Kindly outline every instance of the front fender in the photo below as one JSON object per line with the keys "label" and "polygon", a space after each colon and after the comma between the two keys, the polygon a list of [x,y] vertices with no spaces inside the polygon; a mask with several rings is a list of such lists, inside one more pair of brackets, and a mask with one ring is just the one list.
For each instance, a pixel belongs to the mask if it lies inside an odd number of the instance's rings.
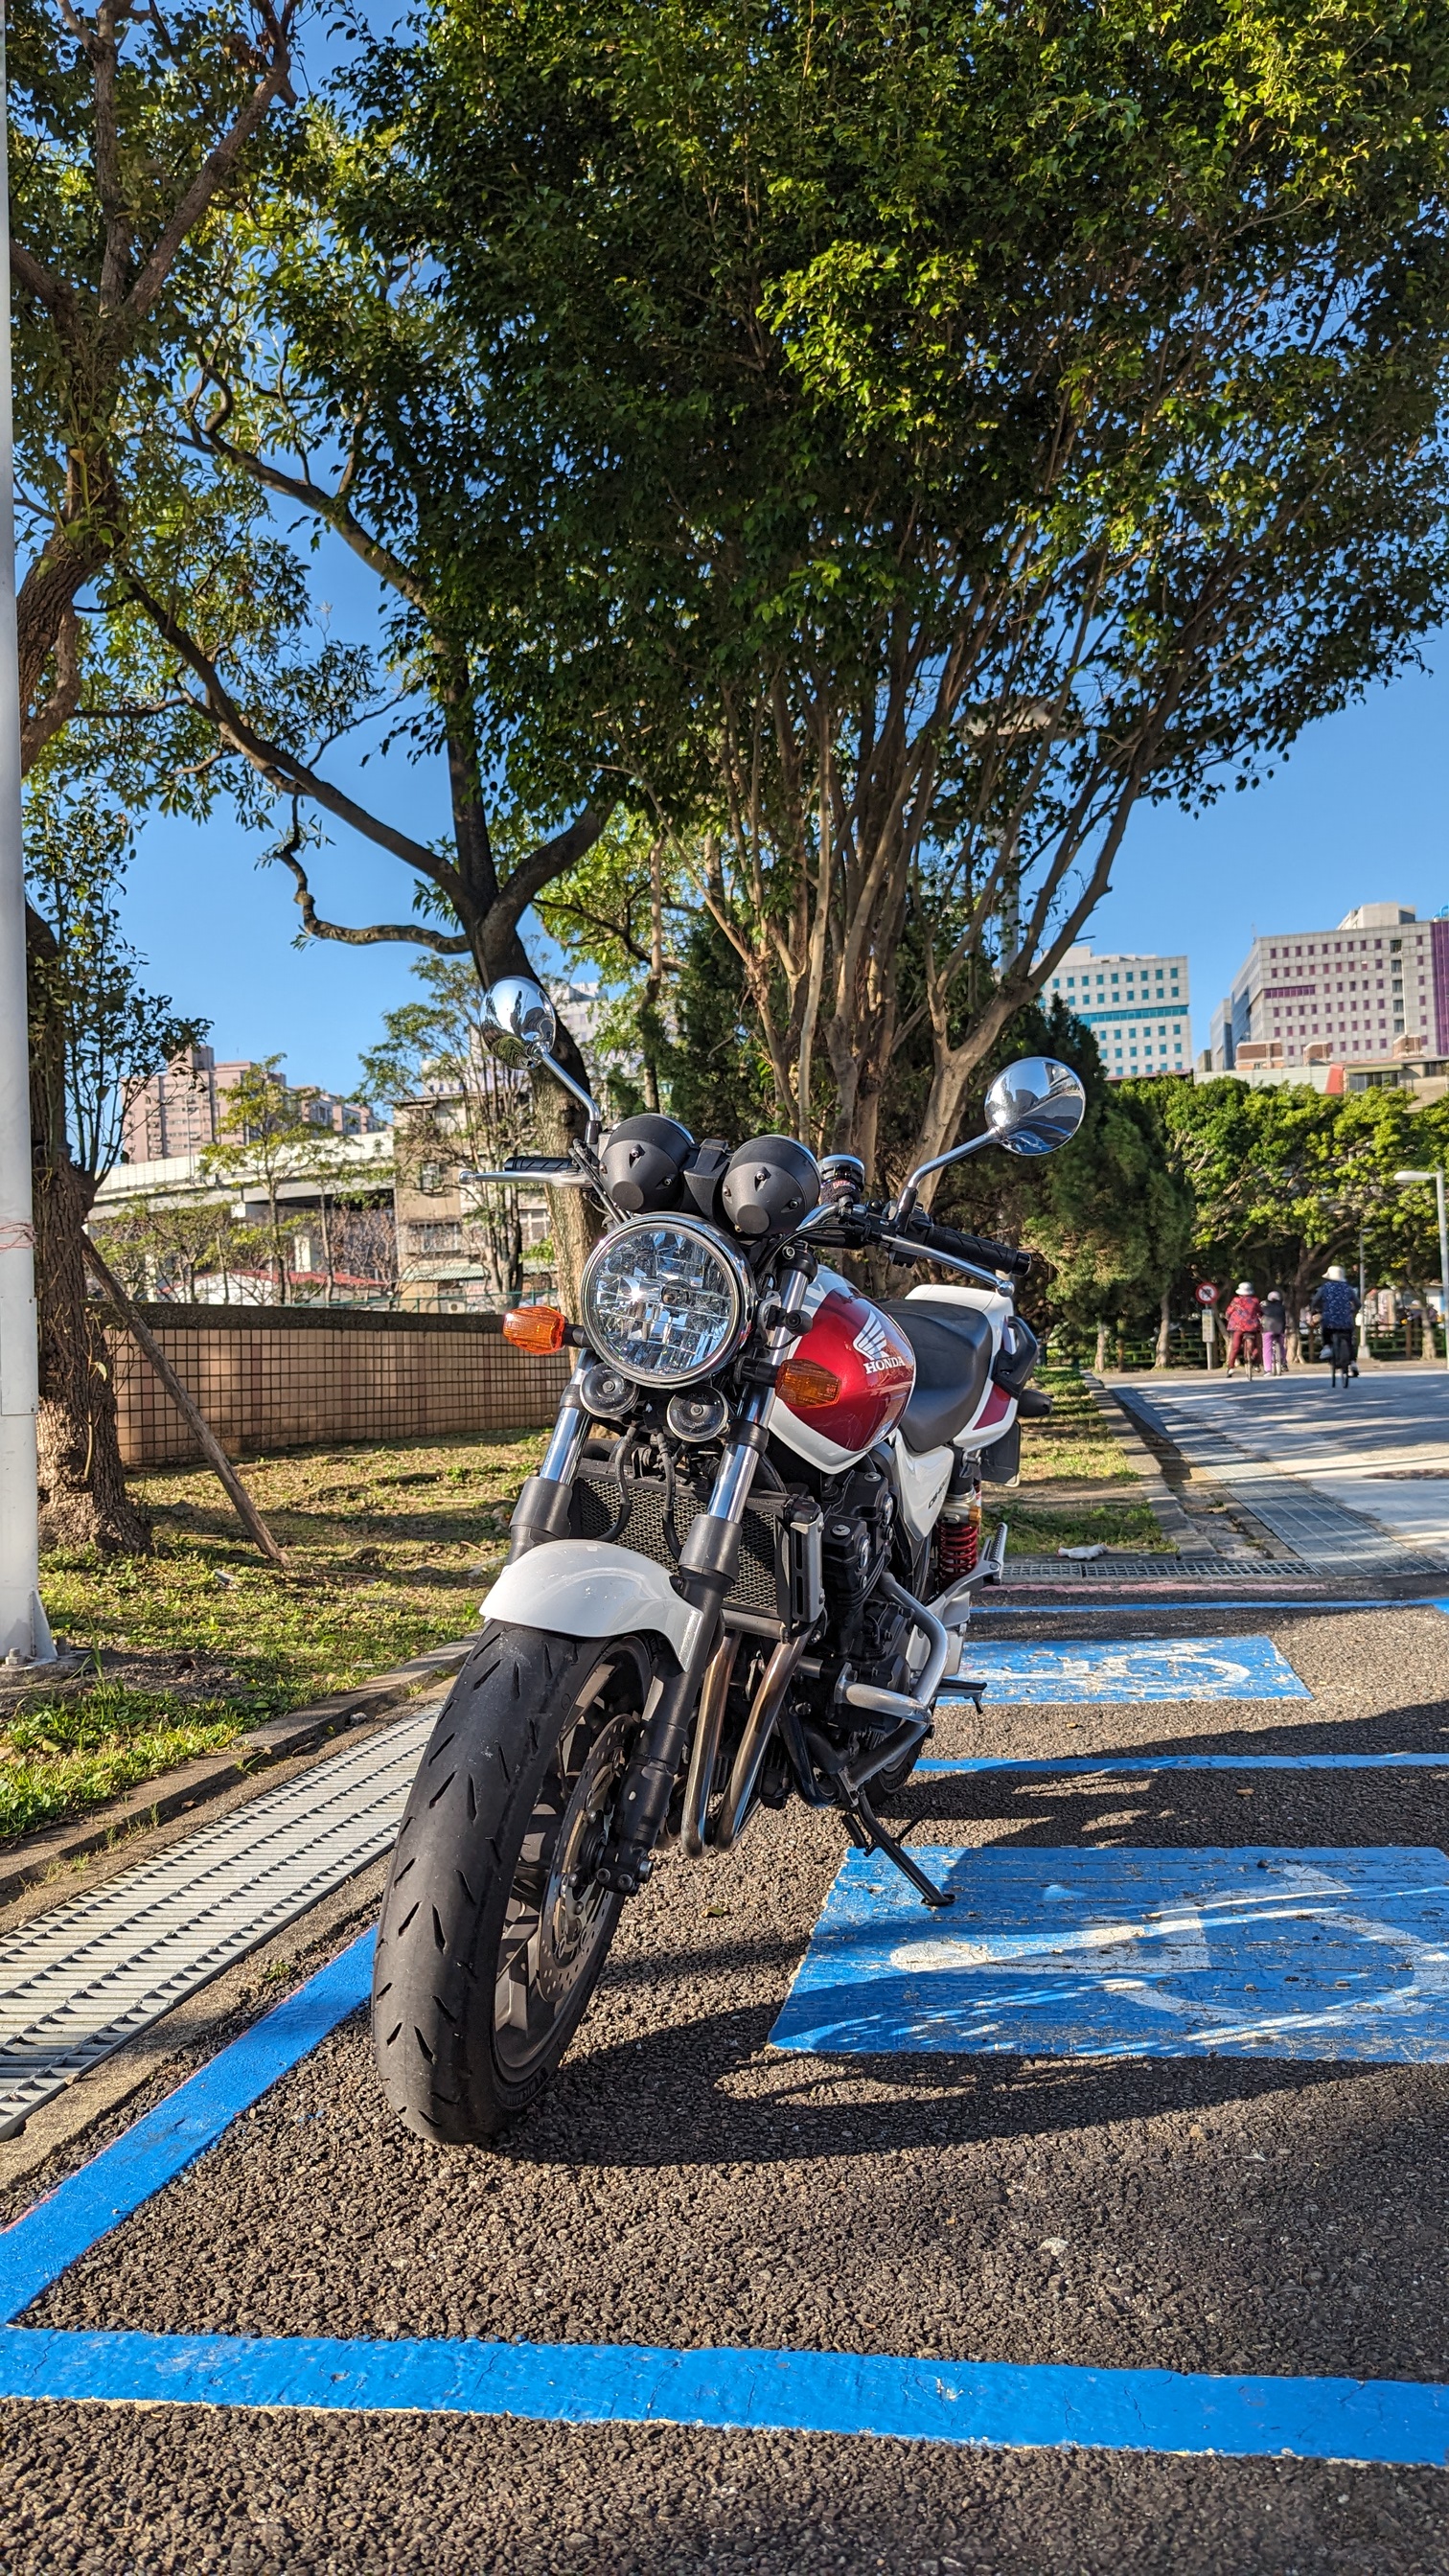
{"label": "front fender", "polygon": [[645,1632],[663,1634],[682,1666],[687,1660],[703,1615],[680,1598],[664,1569],[633,1549],[603,1540],[561,1539],[538,1544],[504,1569],[480,1606],[480,1616],[567,1636],[597,1638]]}

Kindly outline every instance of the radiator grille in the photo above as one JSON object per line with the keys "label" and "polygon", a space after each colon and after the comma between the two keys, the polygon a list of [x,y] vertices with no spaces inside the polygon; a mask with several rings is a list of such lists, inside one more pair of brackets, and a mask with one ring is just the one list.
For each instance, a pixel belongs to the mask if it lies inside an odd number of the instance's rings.
{"label": "radiator grille", "polygon": [[[787,1505],[785,1496],[765,1495],[747,1508],[742,1525],[738,1574],[728,1597],[731,1606],[773,1619],[788,1621],[790,1614],[789,1570],[781,1552],[789,1537],[781,1525]],[[618,1541],[672,1571],[677,1558],[666,1533],[666,1489],[660,1477],[627,1478],[631,1511]],[[618,1516],[619,1494],[606,1462],[585,1456],[576,1474],[573,1511],[578,1537],[600,1538]],[[694,1520],[707,1504],[709,1495],[677,1478],[672,1523],[675,1545],[681,1549]]]}

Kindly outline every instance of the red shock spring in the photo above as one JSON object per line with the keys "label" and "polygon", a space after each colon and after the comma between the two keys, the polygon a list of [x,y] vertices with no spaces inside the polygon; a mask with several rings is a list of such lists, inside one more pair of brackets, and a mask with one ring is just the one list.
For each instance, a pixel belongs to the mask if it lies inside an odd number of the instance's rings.
{"label": "red shock spring", "polygon": [[975,1569],[979,1559],[981,1506],[979,1492],[949,1499],[944,1506],[936,1531],[937,1567],[942,1590]]}

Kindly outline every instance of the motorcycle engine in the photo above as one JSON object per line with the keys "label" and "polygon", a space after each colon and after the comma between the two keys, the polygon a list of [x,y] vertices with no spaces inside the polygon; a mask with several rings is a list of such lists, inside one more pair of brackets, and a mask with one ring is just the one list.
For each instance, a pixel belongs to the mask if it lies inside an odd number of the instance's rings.
{"label": "motorcycle engine", "polygon": [[833,1640],[840,1655],[854,1666],[859,1678],[889,1688],[898,1686],[897,1673],[905,1670],[899,1645],[910,1615],[874,1587],[889,1560],[895,1517],[895,1498],[888,1478],[867,1461],[839,1481],[823,1500],[822,1575]]}

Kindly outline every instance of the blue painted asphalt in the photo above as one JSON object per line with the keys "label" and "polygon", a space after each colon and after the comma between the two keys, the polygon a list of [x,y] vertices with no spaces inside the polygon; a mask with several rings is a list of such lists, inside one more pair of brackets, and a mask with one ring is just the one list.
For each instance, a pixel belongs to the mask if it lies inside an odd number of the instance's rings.
{"label": "blue painted asphalt", "polygon": [[484,2414],[563,2423],[664,2423],[735,2430],[776,2429],[1013,2448],[1077,2445],[1119,2450],[1439,2465],[1449,2459],[1449,2387],[1392,2381],[1235,2377],[765,2349],[682,2349],[576,2345],[154,2337],[0,2330],[0,2397],[294,2409]]}
{"label": "blue painted asphalt", "polygon": [[0,2234],[0,2324],[13,2320],[79,2257],[217,2142],[235,2119],[369,1997],[373,1934],[356,1941],[40,2203]]}
{"label": "blue painted asphalt", "polygon": [[770,2044],[815,2053],[1006,2053],[1045,2057],[1198,2056],[1449,2063],[1449,1864],[1439,1850],[1314,1850],[968,1849],[916,1846],[912,1857],[958,1900],[950,1914],[925,1911],[874,1856],[852,1851],[842,1865]]}
{"label": "blue painted asphalt", "polygon": [[913,1776],[959,1774],[1088,1775],[1137,1775],[1156,1772],[1327,1771],[1427,1769],[1449,1771],[1449,1753],[1336,1753],[1281,1755],[1168,1755],[1152,1752],[1135,1758],[1082,1756],[1027,1759],[1004,1757],[925,1758],[917,1763]]}
{"label": "blue painted asphalt", "polygon": [[994,1705],[1033,1705],[1243,1700],[1307,1699],[1312,1695],[1268,1636],[1225,1639],[1186,1638],[1162,1641],[1063,1641],[1059,1644],[972,1644],[962,1649],[973,1680],[985,1681]]}
{"label": "blue painted asphalt", "polygon": [[1018,1606],[1004,1599],[978,1602],[972,1616],[991,1619],[1009,1617],[1035,1619],[1158,1614],[1163,1611],[1233,1612],[1250,1610],[1258,1614],[1297,1611],[1319,1613],[1388,1611],[1427,1606],[1449,1615],[1449,1596],[1325,1600],[1267,1597],[1264,1592],[1233,1600],[1203,1588],[1190,1598],[1171,1601],[1154,1598],[1138,1603],[1124,1589],[1113,1598],[1102,1602],[1075,1600],[1068,1604],[1040,1605],[1024,1601]]}

